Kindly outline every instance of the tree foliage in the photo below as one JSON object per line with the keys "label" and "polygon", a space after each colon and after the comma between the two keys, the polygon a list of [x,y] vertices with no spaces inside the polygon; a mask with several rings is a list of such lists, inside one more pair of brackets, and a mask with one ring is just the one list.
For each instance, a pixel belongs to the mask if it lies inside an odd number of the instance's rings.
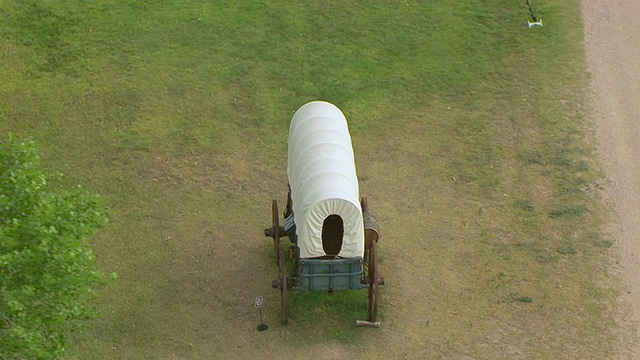
{"label": "tree foliage", "polygon": [[94,255],[88,245],[88,239],[94,231],[106,222],[105,208],[100,196],[88,194],[79,187],[73,191],[53,192],[49,187],[33,142],[19,142],[10,134],[8,140],[0,143],[0,359],[58,359],[68,355],[65,348],[67,335],[80,327],[82,320],[97,314],[90,301],[96,296],[95,287],[105,279],[105,274],[93,269]]}

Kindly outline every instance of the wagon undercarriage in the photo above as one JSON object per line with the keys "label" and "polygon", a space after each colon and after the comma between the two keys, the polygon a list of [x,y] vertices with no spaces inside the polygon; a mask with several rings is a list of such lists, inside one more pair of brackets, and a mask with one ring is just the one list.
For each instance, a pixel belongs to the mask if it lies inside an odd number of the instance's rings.
{"label": "wagon undercarriage", "polygon": [[272,287],[280,290],[282,321],[286,326],[289,318],[288,309],[288,290],[311,291],[330,291],[368,289],[369,313],[369,323],[377,323],[378,285],[384,285],[384,278],[379,276],[377,260],[377,244],[380,232],[378,224],[373,214],[369,212],[366,198],[361,198],[365,229],[365,250],[363,258],[331,259],[300,259],[296,246],[291,247],[289,254],[294,263],[291,273],[287,274],[284,239],[287,235],[280,224],[277,200],[272,201],[272,226],[264,230],[265,236],[273,238],[275,259],[279,270],[278,279],[272,281]]}

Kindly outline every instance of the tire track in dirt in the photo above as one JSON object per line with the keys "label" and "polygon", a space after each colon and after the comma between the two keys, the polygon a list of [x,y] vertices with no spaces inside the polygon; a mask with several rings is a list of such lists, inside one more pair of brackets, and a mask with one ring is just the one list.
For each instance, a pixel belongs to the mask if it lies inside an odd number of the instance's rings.
{"label": "tire track in dirt", "polygon": [[[609,1],[582,0],[582,15],[584,23],[585,43],[588,67],[591,74],[591,98],[599,152],[605,171],[610,183],[605,192],[612,203],[615,211],[615,221],[609,228],[610,234],[615,237],[620,257],[619,275],[623,281],[625,288],[622,298],[623,303],[630,305],[632,312],[631,319],[621,313],[621,323],[626,326],[630,322],[636,329],[636,333],[640,334],[640,254],[640,219],[637,215],[640,205],[640,23],[637,18],[640,13],[640,3],[636,0],[625,0]],[[621,345],[624,356],[635,359],[640,359],[640,349],[636,343],[626,343]]]}

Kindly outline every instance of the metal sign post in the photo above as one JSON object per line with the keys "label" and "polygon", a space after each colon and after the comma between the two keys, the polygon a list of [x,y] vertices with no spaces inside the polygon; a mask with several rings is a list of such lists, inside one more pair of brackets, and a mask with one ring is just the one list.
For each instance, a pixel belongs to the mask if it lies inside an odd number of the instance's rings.
{"label": "metal sign post", "polygon": [[268,329],[267,325],[263,323],[263,318],[261,310],[262,305],[263,301],[263,296],[259,296],[255,298],[255,303],[254,307],[259,309],[260,317],[260,321],[261,323],[257,326],[257,330],[260,331],[264,331]]}

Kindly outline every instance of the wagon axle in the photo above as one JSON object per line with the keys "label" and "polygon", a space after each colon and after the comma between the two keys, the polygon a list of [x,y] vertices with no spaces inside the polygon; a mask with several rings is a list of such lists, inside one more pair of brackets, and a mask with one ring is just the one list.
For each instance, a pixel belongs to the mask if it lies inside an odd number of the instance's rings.
{"label": "wagon axle", "polygon": [[279,279],[275,280],[273,280],[272,283],[272,288],[279,289],[282,287],[282,281]]}
{"label": "wagon axle", "polygon": [[[283,281],[280,279],[275,279],[277,280],[272,280],[272,282],[271,284],[273,289],[281,289]],[[295,281],[295,279],[289,278],[287,278],[287,288],[290,289],[294,288],[296,286]]]}
{"label": "wagon axle", "polygon": [[[377,280],[377,284],[380,285],[385,285],[385,281],[384,277],[378,277]],[[369,278],[365,278],[362,280],[362,284],[366,284],[368,285],[374,282]]]}
{"label": "wagon axle", "polygon": [[[282,285],[282,281],[279,279],[275,279],[277,280],[272,280],[272,288],[279,289],[280,289]],[[373,281],[369,278],[363,278],[361,281],[362,284],[367,285],[374,283],[376,281]],[[378,277],[377,280],[377,284],[380,285],[385,285],[385,281],[384,277]],[[290,278],[288,284],[290,289],[293,285]],[[328,291],[334,291],[330,289],[329,289]]]}
{"label": "wagon axle", "polygon": [[264,235],[267,237],[269,237],[274,238],[278,233],[282,238],[282,236],[286,236],[286,234],[284,231],[284,227],[282,226],[280,226],[278,230],[278,232],[276,232],[275,227],[266,228],[264,231]]}

